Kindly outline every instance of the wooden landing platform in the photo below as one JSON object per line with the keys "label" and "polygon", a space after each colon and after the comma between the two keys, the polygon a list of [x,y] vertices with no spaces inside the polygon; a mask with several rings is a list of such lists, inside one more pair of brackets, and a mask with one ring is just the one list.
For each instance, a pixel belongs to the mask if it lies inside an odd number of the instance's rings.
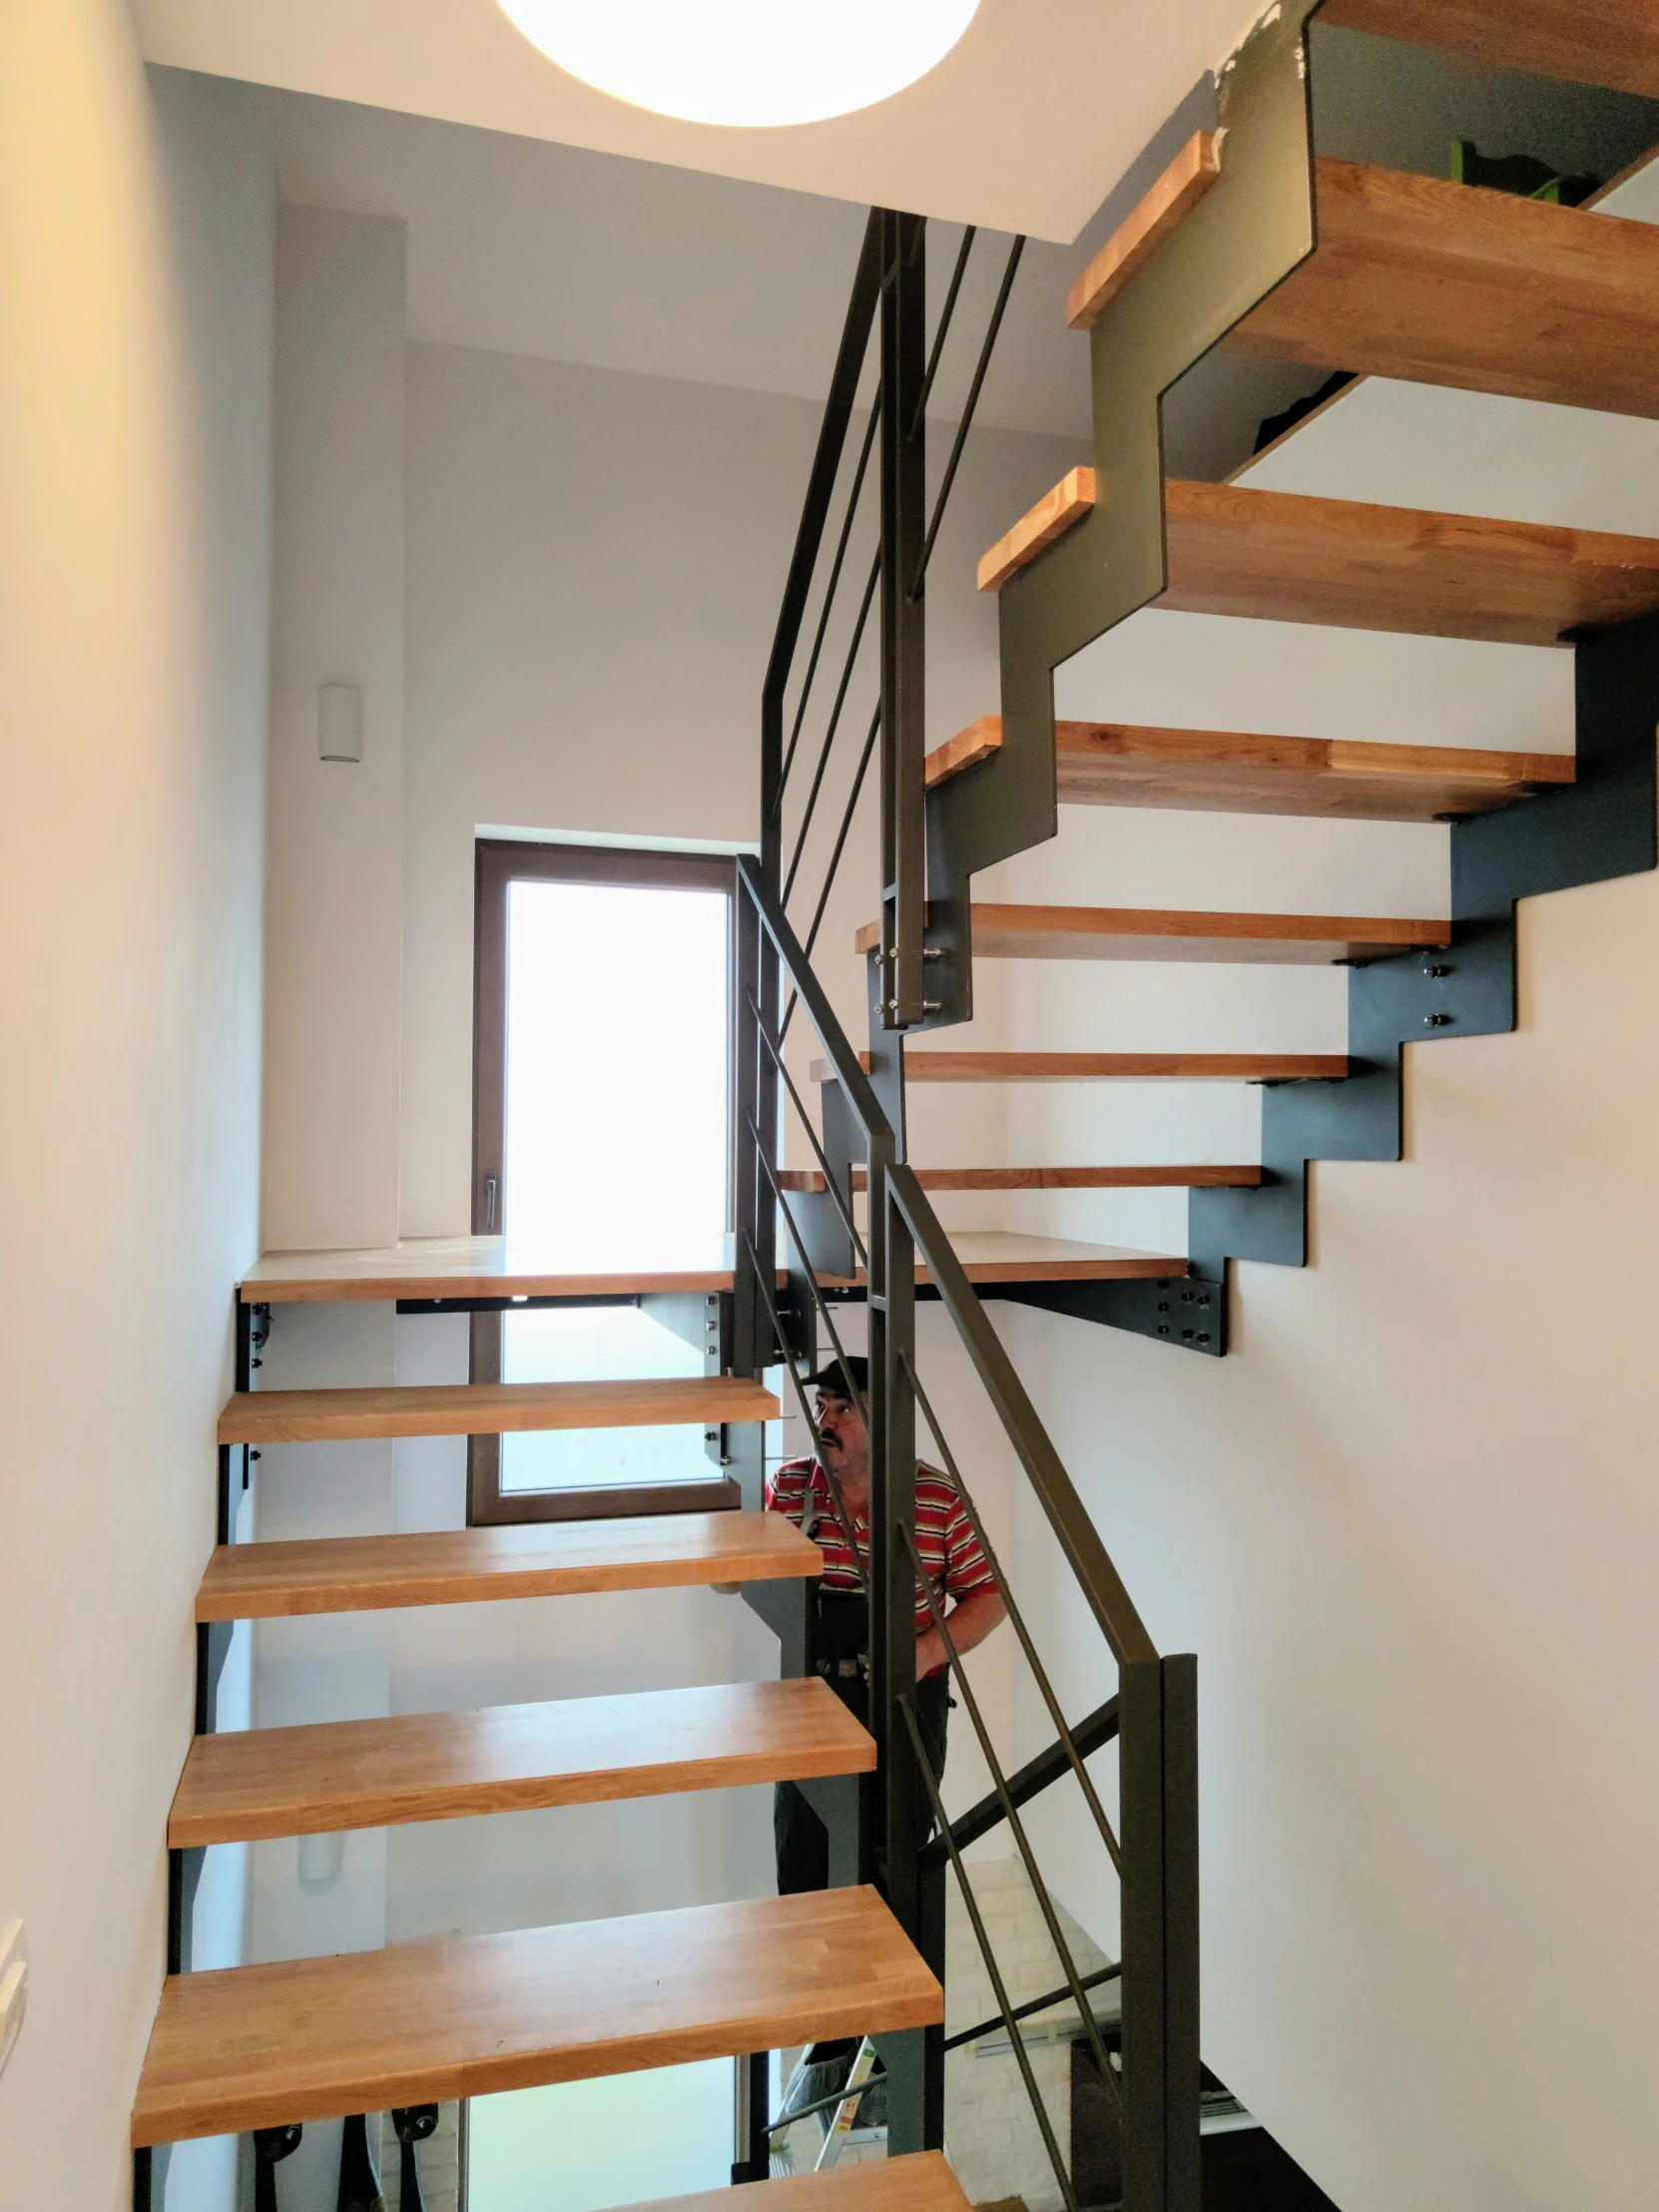
{"label": "wooden landing platform", "polygon": [[733,1289],[735,1263],[731,1236],[712,1240],[709,1251],[684,1256],[685,1263],[594,1271],[561,1266],[553,1255],[494,1237],[409,1239],[394,1246],[359,1250],[270,1253],[251,1267],[238,1289],[243,1304],[548,1297],[586,1298],[684,1292],[716,1292]]}
{"label": "wooden landing platform", "polygon": [[[947,1192],[990,1191],[1005,1192],[1114,1189],[1256,1187],[1262,1180],[1260,1165],[1121,1165],[1076,1167],[913,1169],[917,1181],[924,1190]],[[820,1170],[782,1170],[778,1176],[784,1191],[811,1194],[824,1193],[828,1181]],[[851,1172],[853,1192],[867,1190],[867,1170],[854,1165]]]}
{"label": "wooden landing platform", "polygon": [[1320,21],[1438,47],[1486,67],[1512,69],[1659,98],[1659,17],[1645,0],[1327,0]]}
{"label": "wooden landing platform", "polygon": [[[916,1049],[905,1052],[905,1075],[909,1082],[1066,1081],[1289,1081],[1341,1079],[1350,1073],[1347,1055],[1225,1054],[1186,1053],[970,1052]],[[812,1062],[813,1081],[833,1080],[833,1067],[828,1060]],[[868,1054],[859,1055],[867,1073]]]}
{"label": "wooden landing platform", "polygon": [[854,1889],[392,1946],[388,1948],[168,1977],[132,2107],[134,2147],[630,2071],[849,2035],[933,2024],[943,2019],[942,1991],[872,1889]]}
{"label": "wooden landing platform", "polygon": [[1228,347],[1246,354],[1638,416],[1659,417],[1659,384],[1650,367],[1659,344],[1659,230],[1652,225],[1420,176],[1321,158],[1316,165],[1318,249],[1227,336]]}
{"label": "wooden landing platform", "polygon": [[353,1388],[266,1390],[234,1393],[220,1416],[218,1439],[222,1444],[369,1439],[770,1420],[780,1416],[777,1397],[752,1382],[730,1376],[603,1382],[468,1383]]}
{"label": "wooden landing platform", "polygon": [[167,1840],[173,1849],[402,1824],[867,1771],[875,1766],[875,1744],[825,1682],[813,1677],[702,1687],[197,1736],[172,1806]]}
{"label": "wooden landing platform", "polygon": [[195,1604],[197,1622],[282,1617],[581,1593],[818,1576],[823,1553],[782,1514],[718,1511],[356,1537],[324,1538],[219,1546],[209,1564]]}
{"label": "wooden landing platform", "polygon": [[[1077,907],[977,902],[970,909],[974,957],[1309,965],[1384,959],[1419,950],[1443,948],[1449,941],[1450,924],[1443,920]],[[855,951],[864,954],[879,947],[881,925],[870,922],[856,932]]]}

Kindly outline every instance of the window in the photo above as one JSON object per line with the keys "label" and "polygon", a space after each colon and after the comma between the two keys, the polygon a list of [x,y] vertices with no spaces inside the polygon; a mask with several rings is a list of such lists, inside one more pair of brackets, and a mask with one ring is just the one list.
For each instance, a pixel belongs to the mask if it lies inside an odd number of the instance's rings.
{"label": "window", "polygon": [[[632,1270],[718,1270],[728,1265],[730,986],[734,868],[729,858],[479,841],[477,887],[473,1231],[502,1234],[518,1266],[612,1276]],[[468,1512],[475,1523],[729,1504],[733,1487],[712,1465],[701,1426],[534,1433],[472,1439]],[[471,1343],[474,1380],[605,1380],[704,1373],[701,1303],[685,1339],[654,1317],[653,1303],[615,1292],[602,1301],[475,1316]]]}

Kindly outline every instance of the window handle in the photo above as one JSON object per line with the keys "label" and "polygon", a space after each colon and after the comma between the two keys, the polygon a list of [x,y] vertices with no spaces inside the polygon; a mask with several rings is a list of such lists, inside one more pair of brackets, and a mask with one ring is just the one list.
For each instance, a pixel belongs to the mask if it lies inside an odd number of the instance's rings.
{"label": "window handle", "polygon": [[485,1209],[484,1233],[492,1233],[496,1226],[498,1177],[492,1172],[484,1177]]}

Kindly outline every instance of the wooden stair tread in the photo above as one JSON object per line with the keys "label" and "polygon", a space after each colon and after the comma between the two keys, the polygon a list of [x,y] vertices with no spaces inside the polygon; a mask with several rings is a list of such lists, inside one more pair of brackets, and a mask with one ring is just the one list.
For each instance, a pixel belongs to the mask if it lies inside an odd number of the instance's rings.
{"label": "wooden stair tread", "polygon": [[1321,156],[1316,165],[1318,248],[1230,333],[1226,344],[1242,353],[1646,417],[1659,416],[1659,384],[1650,369],[1659,334],[1659,229],[1647,224],[1414,174],[1370,168]]}
{"label": "wooden stair tread", "polygon": [[234,1393],[218,1422],[220,1443],[254,1443],[497,1433],[765,1420],[779,1417],[778,1399],[760,1384],[733,1376],[591,1382],[466,1383],[350,1388],[268,1390]]}
{"label": "wooden stair tread", "polygon": [[1155,604],[1178,610],[1532,645],[1555,645],[1573,628],[1620,623],[1659,609],[1659,540],[1259,490],[1247,486],[1170,480],[1164,487],[1169,584]]}
{"label": "wooden stair tread", "polygon": [[[1176,1188],[1257,1187],[1262,1180],[1260,1165],[1121,1165],[1080,1167],[914,1169],[915,1178],[923,1189],[939,1191],[1010,1191],[1142,1188]],[[780,1170],[779,1179],[784,1191],[818,1195],[826,1190],[828,1181],[820,1170]],[[856,1165],[852,1169],[853,1191],[867,1190],[867,1170]]]}
{"label": "wooden stair tread", "polygon": [[[1351,1072],[1347,1055],[1269,1054],[1018,1052],[963,1052],[915,1050],[905,1052],[905,1077],[910,1082],[1129,1080],[1148,1081],[1195,1080],[1291,1081],[1339,1079]],[[812,1080],[832,1081],[834,1072],[830,1060],[813,1060]],[[860,1063],[868,1073],[869,1055],[860,1053]]]}
{"label": "wooden stair tread", "polygon": [[[1376,960],[1448,944],[1450,923],[1440,920],[1076,907],[975,901],[970,909],[974,957],[999,957],[1231,962],[1261,964],[1325,964],[1345,960]],[[881,925],[871,922],[856,932],[855,950],[864,954],[879,947]]]}
{"label": "wooden stair tread", "polygon": [[592,1592],[815,1576],[822,1572],[822,1552],[781,1514],[716,1511],[354,1537],[320,1538],[220,1546],[213,1555],[197,1596],[198,1622],[279,1617]]}
{"label": "wooden stair tread", "polygon": [[1512,69],[1659,98],[1659,18],[1645,0],[1328,0],[1319,20],[1445,49],[1483,66]]}
{"label": "wooden stair tread", "polygon": [[171,1809],[168,1841],[177,1849],[873,1770],[875,1744],[824,1681],[808,1677],[197,1736]]}
{"label": "wooden stair tread", "polygon": [[[753,2197],[753,2212],[969,2212],[968,2201],[941,2152],[920,2152],[745,2184]],[[732,2212],[728,2187],[651,2201],[649,2212]],[[646,2205],[621,2208],[621,2212],[648,2212]],[[751,2212],[750,2199],[745,2197],[746,2212]]]}
{"label": "wooden stair tread", "polygon": [[734,1288],[733,1237],[711,1239],[707,1251],[675,1256],[678,1264],[604,1270],[574,1270],[535,1246],[514,1245],[501,1236],[409,1239],[394,1246],[357,1250],[267,1253],[249,1270],[239,1288],[243,1303],[276,1303],[549,1297],[585,1298],[684,1292],[717,1292]]}
{"label": "wooden stair tread", "polygon": [[[983,1286],[1015,1282],[1066,1281],[1159,1280],[1183,1277],[1189,1272],[1187,1258],[1119,1246],[1006,1231],[952,1231],[949,1243],[969,1282]],[[829,1287],[857,1287],[867,1282],[865,1272],[860,1268],[849,1278],[821,1277]],[[918,1263],[915,1276],[918,1283],[929,1281],[929,1272]]]}
{"label": "wooden stair tread", "polygon": [[1057,796],[1061,802],[1363,820],[1424,822],[1496,811],[1542,791],[1572,785],[1577,768],[1572,756],[1424,747],[1063,721],[1055,723]]}
{"label": "wooden stair tread", "polygon": [[1096,471],[1090,466],[1075,467],[982,556],[977,569],[977,587],[981,592],[996,591],[1013,575],[1036,559],[1042,551],[1081,520],[1095,506],[1097,491]]}
{"label": "wooden stair tread", "polygon": [[140,2146],[791,2046],[812,2039],[934,2024],[943,2018],[942,1990],[871,1888],[727,1904],[168,1977],[132,2107],[131,2142]]}

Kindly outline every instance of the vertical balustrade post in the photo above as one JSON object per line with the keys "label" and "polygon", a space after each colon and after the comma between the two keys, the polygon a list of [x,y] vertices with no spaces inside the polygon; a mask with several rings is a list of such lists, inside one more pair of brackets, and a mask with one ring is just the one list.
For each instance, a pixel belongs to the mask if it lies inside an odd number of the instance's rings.
{"label": "vertical balustrade post", "polygon": [[882,242],[880,482],[881,742],[881,1026],[887,1030],[915,1026],[923,1020],[925,899],[924,756],[925,752],[925,609],[920,585],[925,535],[925,219],[882,211]]}

